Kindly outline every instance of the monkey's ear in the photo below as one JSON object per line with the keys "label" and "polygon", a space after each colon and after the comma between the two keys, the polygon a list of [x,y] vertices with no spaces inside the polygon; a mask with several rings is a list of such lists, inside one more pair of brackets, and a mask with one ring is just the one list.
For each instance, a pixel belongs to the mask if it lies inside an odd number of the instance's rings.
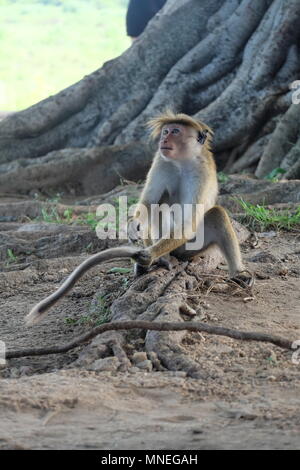
{"label": "monkey's ear", "polygon": [[207,138],[207,133],[209,132],[207,129],[202,132],[199,132],[197,141],[202,145],[204,145],[205,142]]}

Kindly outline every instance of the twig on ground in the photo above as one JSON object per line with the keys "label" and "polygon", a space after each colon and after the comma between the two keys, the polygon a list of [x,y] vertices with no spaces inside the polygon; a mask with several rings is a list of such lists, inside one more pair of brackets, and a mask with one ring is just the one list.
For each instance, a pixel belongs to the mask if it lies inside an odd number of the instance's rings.
{"label": "twig on ground", "polygon": [[7,351],[6,355],[6,359],[28,356],[38,356],[42,355],[64,353],[88,341],[98,335],[110,330],[123,330],[140,329],[162,331],[180,331],[184,330],[193,331],[200,331],[212,334],[230,337],[237,340],[252,341],[268,342],[285,349],[292,350],[293,341],[281,337],[259,332],[248,332],[217,326],[210,325],[199,322],[160,322],[138,321],[125,321],[123,322],[115,322],[103,324],[80,336],[71,342],[64,345],[45,348],[28,349]]}

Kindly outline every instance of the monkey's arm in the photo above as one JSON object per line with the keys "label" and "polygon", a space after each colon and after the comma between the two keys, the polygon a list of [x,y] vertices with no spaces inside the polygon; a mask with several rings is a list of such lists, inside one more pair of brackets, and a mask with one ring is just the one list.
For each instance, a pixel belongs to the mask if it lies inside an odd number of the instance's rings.
{"label": "monkey's arm", "polygon": [[78,266],[64,282],[59,288],[58,290],[43,300],[34,307],[26,317],[26,324],[31,325],[37,323],[46,315],[46,311],[51,307],[72,288],[78,279],[82,277],[84,273],[93,267],[105,261],[117,258],[133,258],[134,260],[137,254],[142,251],[140,248],[124,246],[124,247],[113,248],[105,250],[90,257]]}
{"label": "monkey's arm", "polygon": [[[174,220],[170,232],[170,237],[166,239],[162,238],[151,246],[147,246],[147,249],[137,255],[139,264],[146,266],[151,264],[156,258],[159,258],[173,251],[186,243],[195,237],[198,228],[204,219],[204,214],[206,210],[214,205],[217,193],[217,185],[215,185],[215,190],[212,191],[206,186],[202,189],[197,186],[189,188],[187,184],[182,192],[181,203],[183,209],[183,220]],[[174,234],[181,234],[179,237]]]}
{"label": "monkey's arm", "polygon": [[186,243],[188,239],[184,237],[183,238],[177,239],[172,238],[168,239],[161,239],[153,245],[149,246],[145,249],[135,256],[135,260],[140,264],[145,266],[149,266],[156,258],[160,258]]}
{"label": "monkey's arm", "polygon": [[[150,265],[156,258],[160,258],[173,251],[177,248],[183,245],[194,237],[197,229],[197,225],[196,221],[197,219],[200,223],[203,216],[201,209],[202,208],[195,205],[194,208],[194,214],[184,218],[184,223],[181,222],[179,228],[181,230],[177,230],[175,220],[175,226],[171,227],[170,234],[170,238],[162,238],[152,245],[147,247],[146,249],[141,252],[137,254],[135,258],[139,264],[146,266]],[[178,238],[174,236],[179,233],[182,235]]]}
{"label": "monkey's arm", "polygon": [[166,186],[166,182],[169,176],[165,167],[157,154],[151,168],[147,176],[146,182],[133,216],[130,219],[128,223],[128,233],[130,241],[136,241],[141,237],[143,240],[144,246],[149,246],[152,244],[151,235],[151,208],[152,204],[158,204],[162,196]]}

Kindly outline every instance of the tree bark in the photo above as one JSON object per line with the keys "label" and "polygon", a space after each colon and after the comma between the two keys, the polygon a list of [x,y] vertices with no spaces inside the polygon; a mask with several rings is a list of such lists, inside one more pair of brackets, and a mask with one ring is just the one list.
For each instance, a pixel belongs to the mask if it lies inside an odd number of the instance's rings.
{"label": "tree bark", "polygon": [[23,111],[8,116],[0,122],[0,184],[3,191],[27,193],[34,190],[49,191],[58,189],[79,194],[99,194],[110,190],[123,178],[137,181],[143,178],[150,164],[153,147],[149,142],[145,122],[168,106],[195,116],[210,125],[215,130],[214,149],[219,166],[229,172],[247,170],[263,178],[273,169],[282,166],[291,177],[299,176],[299,144],[300,126],[298,117],[300,106],[292,103],[291,83],[299,78],[300,64],[299,48],[300,44],[300,0],[168,0],[164,8],[155,16],[139,39],[119,57],[108,62],[104,66],[68,88]]}

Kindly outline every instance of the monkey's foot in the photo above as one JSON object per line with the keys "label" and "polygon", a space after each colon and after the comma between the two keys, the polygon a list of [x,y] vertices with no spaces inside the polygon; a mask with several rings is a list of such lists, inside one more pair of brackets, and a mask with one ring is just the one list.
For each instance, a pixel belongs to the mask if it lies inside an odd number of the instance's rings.
{"label": "monkey's foot", "polygon": [[148,273],[149,269],[149,267],[140,265],[141,264],[135,263],[134,266],[134,276],[135,278],[139,277],[144,274]]}
{"label": "monkey's foot", "polygon": [[162,256],[155,262],[156,266],[165,268],[166,269],[169,271],[171,270],[173,266],[171,261],[169,257],[167,256]]}
{"label": "monkey's foot", "polygon": [[240,286],[244,288],[252,288],[254,285],[254,274],[247,270],[245,270],[236,274],[231,280],[236,283]]}

